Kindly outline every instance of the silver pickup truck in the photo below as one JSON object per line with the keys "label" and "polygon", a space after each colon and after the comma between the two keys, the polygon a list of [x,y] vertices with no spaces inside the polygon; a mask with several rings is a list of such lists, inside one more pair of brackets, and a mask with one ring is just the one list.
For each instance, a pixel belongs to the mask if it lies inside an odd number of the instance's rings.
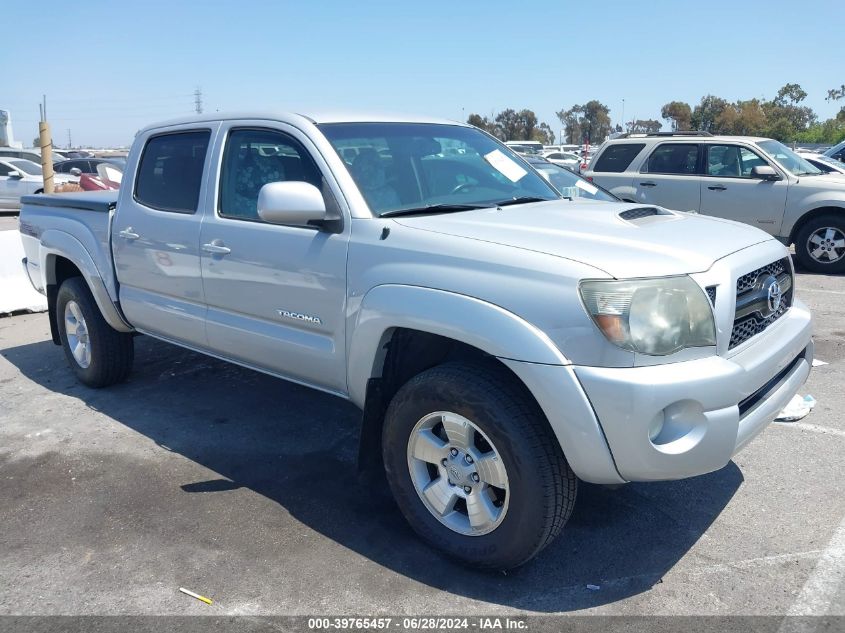
{"label": "silver pickup truck", "polygon": [[755,227],[643,205],[589,200],[596,189],[585,180],[562,196],[530,165],[492,137],[471,126],[425,118],[284,114],[199,117],[154,125],[137,133],[120,192],[25,197],[20,222],[29,278],[48,297],[51,332],[81,382],[99,388],[127,379],[133,359],[133,335],[144,334],[346,398],[363,410],[360,460],[384,474],[401,510],[417,533],[455,559],[494,569],[518,566],[533,557],[561,531],[574,505],[578,480],[603,484],[686,478],[719,469],[769,423],[805,381],[812,365],[811,314],[796,297],[793,268],[786,247]]}

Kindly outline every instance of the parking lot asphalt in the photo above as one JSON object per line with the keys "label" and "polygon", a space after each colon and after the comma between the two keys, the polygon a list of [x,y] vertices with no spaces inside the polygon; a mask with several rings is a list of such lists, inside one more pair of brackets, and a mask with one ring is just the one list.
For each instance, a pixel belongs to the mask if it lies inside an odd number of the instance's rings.
{"label": "parking lot asphalt", "polygon": [[[249,614],[302,615],[599,613],[608,614],[845,614],[845,496],[843,490],[845,435],[845,278],[798,275],[798,294],[815,310],[817,358],[829,363],[816,368],[801,393],[816,397],[816,410],[798,423],[774,423],[721,471],[685,481],[629,485],[616,489],[582,484],[574,513],[562,535],[533,562],[509,574],[478,572],[457,565],[419,542],[385,494],[358,481],[355,463],[360,413],[345,401],[143,337],[136,339],[135,369],[128,383],[97,392],[78,384],[67,367],[61,349],[51,344],[46,314],[22,315],[0,320],[0,614]],[[215,599],[211,607],[178,592],[180,586]]]}
{"label": "parking lot asphalt", "polygon": [[18,216],[17,212],[11,212],[0,210],[0,231],[5,230],[18,230]]}

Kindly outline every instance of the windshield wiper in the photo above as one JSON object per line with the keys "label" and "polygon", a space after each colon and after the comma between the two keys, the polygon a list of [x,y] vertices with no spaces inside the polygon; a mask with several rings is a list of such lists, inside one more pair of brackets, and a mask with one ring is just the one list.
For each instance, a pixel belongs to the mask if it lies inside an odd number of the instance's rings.
{"label": "windshield wiper", "polygon": [[492,207],[488,205],[468,204],[431,204],[426,206],[411,208],[390,210],[383,213],[378,217],[393,217],[429,213],[447,213],[483,209]]}
{"label": "windshield wiper", "polygon": [[531,196],[520,196],[522,197],[517,197],[503,200],[496,203],[495,202],[495,206],[500,207],[518,204],[537,202],[549,201],[550,199]]}

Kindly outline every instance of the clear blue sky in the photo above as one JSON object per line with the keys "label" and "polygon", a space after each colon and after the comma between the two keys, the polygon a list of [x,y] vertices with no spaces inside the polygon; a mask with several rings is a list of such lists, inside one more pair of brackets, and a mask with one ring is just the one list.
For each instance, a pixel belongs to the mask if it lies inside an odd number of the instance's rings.
{"label": "clear blue sky", "polygon": [[[38,101],[46,93],[54,140],[63,147],[70,127],[74,145],[129,145],[136,130],[148,123],[193,112],[193,90],[201,86],[205,110],[344,108],[422,113],[464,120],[472,111],[487,115],[507,107],[532,109],[557,132],[561,128],[554,112],[594,98],[610,106],[613,121],[620,122],[623,97],[626,118],[660,118],[660,106],[674,98],[694,104],[707,92],[729,99],[771,97],[785,82],[799,83],[809,94],[806,102],[824,119],[834,114],[839,107],[824,100],[827,90],[845,83],[845,55],[842,45],[845,22],[845,0],[703,0],[630,0],[526,2],[428,0],[423,2],[326,0],[298,1],[181,2],[177,0],[6,2],[2,1],[3,59],[0,80],[0,108],[12,110],[15,137],[28,145],[37,133]],[[48,59],[40,59],[38,7],[50,6],[44,25],[49,36]]]}

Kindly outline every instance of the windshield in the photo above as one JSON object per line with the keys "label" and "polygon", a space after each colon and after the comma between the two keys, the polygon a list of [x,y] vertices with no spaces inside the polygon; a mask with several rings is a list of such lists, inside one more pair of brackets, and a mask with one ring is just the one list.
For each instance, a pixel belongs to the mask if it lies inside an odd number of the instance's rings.
{"label": "windshield", "polygon": [[563,197],[574,199],[583,199],[605,201],[617,201],[616,197],[577,175],[569,170],[553,163],[545,162],[531,162],[532,166],[561,193]]}
{"label": "windshield", "polygon": [[773,158],[785,169],[796,176],[821,174],[823,172],[781,143],[774,140],[759,141],[757,145]]}
{"label": "windshield", "polygon": [[30,175],[42,175],[42,167],[34,162],[26,160],[10,160],[9,163],[14,166],[15,169]]}
{"label": "windshield", "polygon": [[410,209],[443,208],[447,206],[487,207],[516,198],[558,199],[559,195],[520,158],[509,149],[475,128],[438,124],[394,123],[344,123],[320,125],[320,129],[340,156],[373,213],[379,215]]}

